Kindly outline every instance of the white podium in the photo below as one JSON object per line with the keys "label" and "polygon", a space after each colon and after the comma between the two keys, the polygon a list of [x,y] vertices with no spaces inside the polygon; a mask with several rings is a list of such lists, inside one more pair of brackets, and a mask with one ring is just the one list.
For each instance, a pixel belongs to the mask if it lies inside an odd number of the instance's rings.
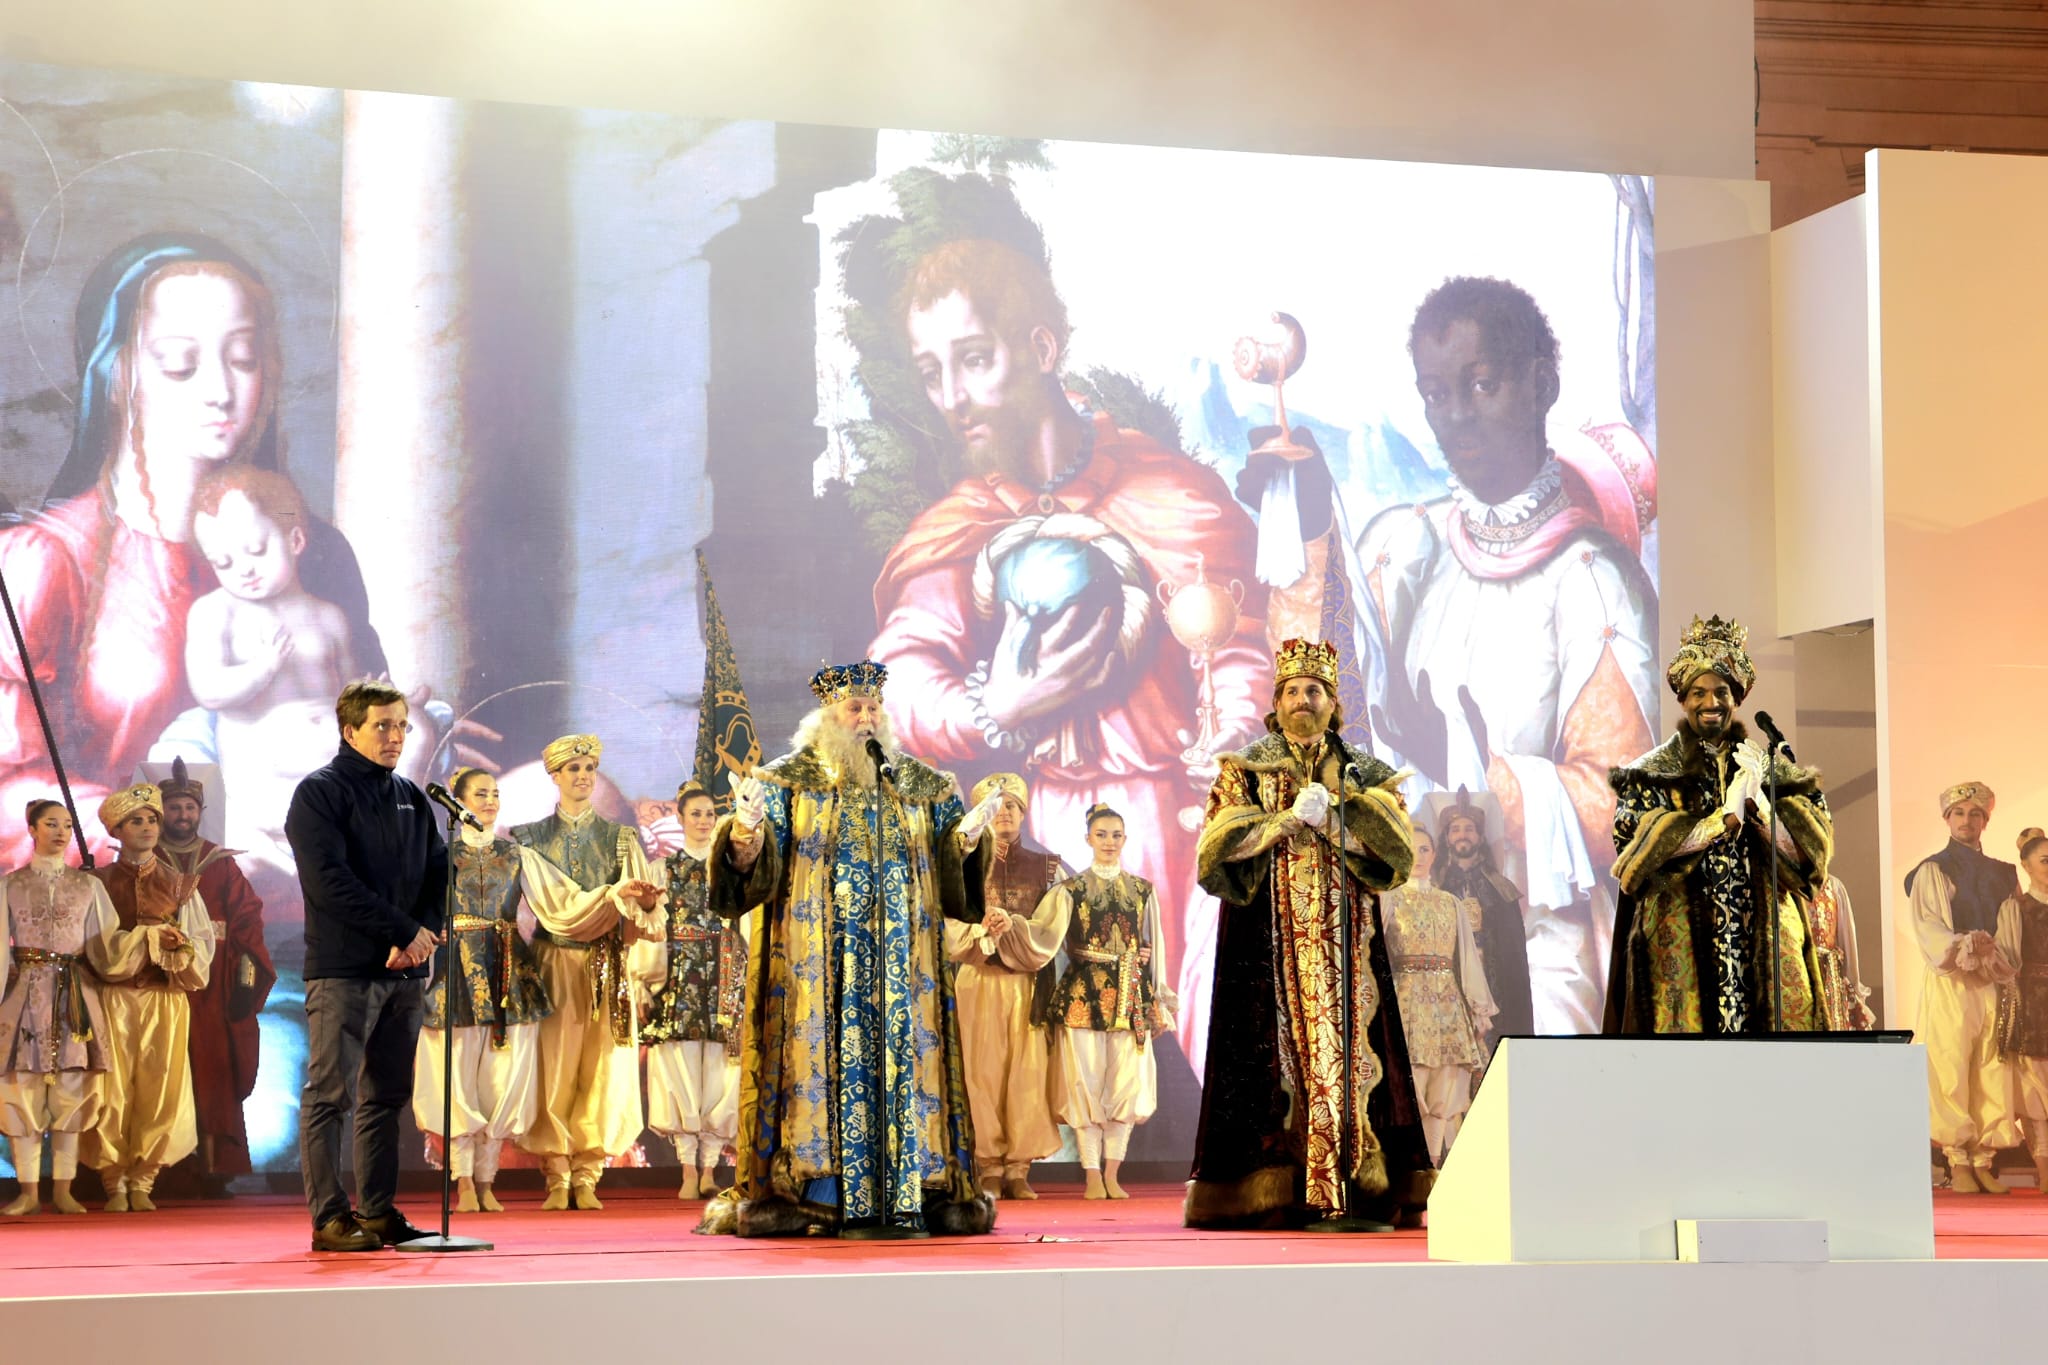
{"label": "white podium", "polygon": [[1894,1043],[1563,1038],[1503,1040],[1437,1183],[1429,1205],[1429,1253],[1435,1259],[1473,1262],[1676,1261],[1679,1220],[1814,1220],[1825,1222],[1828,1253],[1835,1260],[1927,1259],[1934,1254],[1924,1047]]}

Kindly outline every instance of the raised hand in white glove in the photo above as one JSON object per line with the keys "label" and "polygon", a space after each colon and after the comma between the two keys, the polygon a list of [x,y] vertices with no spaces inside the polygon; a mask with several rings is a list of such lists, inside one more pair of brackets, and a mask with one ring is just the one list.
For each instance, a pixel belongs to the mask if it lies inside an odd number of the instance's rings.
{"label": "raised hand in white glove", "polygon": [[1301,790],[1294,801],[1290,812],[1293,817],[1306,827],[1321,828],[1327,820],[1332,798],[1330,792],[1321,783],[1312,783]]}
{"label": "raised hand in white glove", "polygon": [[736,823],[749,832],[758,829],[765,819],[766,807],[766,785],[757,777],[749,774],[736,781],[732,787],[734,801],[733,810]]}
{"label": "raised hand in white glove", "polygon": [[1747,818],[1749,802],[1762,803],[1761,783],[1755,774],[1745,769],[1737,774],[1728,786],[1720,812],[1723,816],[1732,816],[1739,820]]}
{"label": "raised hand in white glove", "polygon": [[970,848],[977,843],[999,809],[1004,798],[1004,792],[992,792],[966,814],[958,827],[958,834],[963,844]]}
{"label": "raised hand in white glove", "polygon": [[1768,758],[1766,751],[1753,739],[1745,739],[1735,749],[1733,757],[1740,770],[1754,778],[1759,789],[1763,786],[1767,770]]}

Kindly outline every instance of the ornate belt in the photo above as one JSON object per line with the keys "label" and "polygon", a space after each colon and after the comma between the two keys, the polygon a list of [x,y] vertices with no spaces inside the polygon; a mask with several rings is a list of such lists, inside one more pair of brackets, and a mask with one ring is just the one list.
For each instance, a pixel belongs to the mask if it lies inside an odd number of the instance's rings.
{"label": "ornate belt", "polygon": [[[449,919],[452,931],[483,931],[497,934],[499,951],[491,965],[489,988],[496,1005],[490,1033],[492,1048],[501,1049],[507,1046],[505,1012],[509,1006],[509,990],[513,945],[517,930],[516,922],[507,919],[456,914]],[[444,1025],[454,1027],[452,988],[444,990]]]}
{"label": "ornate belt", "polygon": [[721,936],[721,930],[708,930],[693,926],[684,926],[671,929],[668,936],[669,941],[686,943],[697,942],[716,942]]}
{"label": "ornate belt", "polygon": [[1071,959],[1102,964],[1116,964],[1122,960],[1123,954],[1106,950],[1083,948],[1069,948],[1068,954]]}
{"label": "ornate belt", "polygon": [[2020,973],[2023,977],[2034,979],[2048,979],[2048,962],[2026,962],[2021,965]]}
{"label": "ornate belt", "polygon": [[[15,946],[12,952],[13,961],[24,966],[45,965],[56,968],[56,1008],[64,1016],[61,1021],[75,1041],[87,1042],[93,1039],[90,1014],[86,1006],[85,983],[78,970],[83,956]],[[56,1071],[57,1034],[53,1030],[49,1042],[49,1070]]]}
{"label": "ornate belt", "polygon": [[577,950],[589,950],[598,946],[602,940],[581,940],[556,933],[540,927],[536,932],[536,941],[543,941],[558,947]]}
{"label": "ornate belt", "polygon": [[1449,956],[1418,954],[1394,956],[1392,963],[1393,970],[1397,972],[1414,973],[1449,971],[1452,965],[1452,960]]}
{"label": "ornate belt", "polygon": [[1116,966],[1117,1009],[1111,1024],[1112,1030],[1132,1030],[1139,1046],[1143,1046],[1151,1029],[1150,1011],[1141,997],[1141,982],[1149,980],[1141,975],[1142,968],[1138,958],[1140,945],[1133,939],[1122,952],[1085,948],[1068,948],[1069,959]]}

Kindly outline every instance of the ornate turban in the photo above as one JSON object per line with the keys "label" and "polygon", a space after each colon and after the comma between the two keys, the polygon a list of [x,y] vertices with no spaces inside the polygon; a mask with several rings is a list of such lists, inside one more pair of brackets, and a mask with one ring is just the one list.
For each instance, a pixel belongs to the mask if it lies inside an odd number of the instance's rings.
{"label": "ornate turban", "polygon": [[187,797],[204,806],[204,783],[190,777],[185,761],[181,756],[173,759],[172,775],[158,784],[162,799],[167,802],[174,797]]}
{"label": "ornate turban", "polygon": [[138,811],[146,809],[155,811],[161,819],[163,809],[160,789],[153,784],[141,783],[110,794],[102,802],[98,811],[99,819],[110,835],[114,835],[120,825]]}
{"label": "ornate turban", "polygon": [[1439,842],[1447,842],[1449,826],[1453,820],[1462,817],[1472,821],[1481,839],[1486,839],[1487,816],[1483,807],[1473,801],[1468,788],[1462,784],[1457,791],[1455,800],[1443,806],[1439,811],[1437,825]]}
{"label": "ornate turban", "polygon": [[1746,651],[1747,629],[1734,621],[1715,615],[1704,621],[1695,616],[1681,637],[1680,647],[1667,668],[1666,679],[1674,695],[1682,696],[1691,683],[1705,672],[1716,672],[1730,683],[1737,702],[1741,702],[1754,685],[1756,674],[1754,666]]}
{"label": "ornate turban", "polygon": [[572,734],[560,737],[545,746],[542,756],[545,770],[551,774],[560,770],[573,759],[587,757],[595,761],[601,761],[603,743],[596,736],[585,734]]}
{"label": "ornate turban", "polygon": [[1995,809],[1996,797],[1992,789],[1982,782],[1962,782],[1945,788],[1941,794],[1941,812],[1944,817],[1959,804],[1974,802],[1983,808],[1988,817]]}
{"label": "ornate turban", "polygon": [[1016,800],[1020,806],[1028,807],[1028,786],[1020,774],[1002,772],[989,775],[974,785],[970,792],[969,807],[977,806],[992,793],[1000,792]]}
{"label": "ornate turban", "polygon": [[885,665],[871,659],[864,659],[856,663],[828,666],[815,673],[809,686],[821,703],[831,705],[852,697],[880,698],[887,674]]}
{"label": "ornate turban", "polygon": [[1295,677],[1312,677],[1324,683],[1335,694],[1338,677],[1338,655],[1333,643],[1290,638],[1283,641],[1275,659],[1275,688]]}

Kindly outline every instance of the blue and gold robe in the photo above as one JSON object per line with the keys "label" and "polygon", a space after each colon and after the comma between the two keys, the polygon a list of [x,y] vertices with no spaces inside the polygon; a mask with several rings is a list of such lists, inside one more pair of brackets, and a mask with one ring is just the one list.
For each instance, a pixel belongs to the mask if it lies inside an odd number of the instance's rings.
{"label": "blue and gold robe", "polygon": [[746,873],[735,871],[729,859],[731,818],[721,823],[711,856],[713,908],[728,919],[754,908],[741,1065],[737,1182],[730,1198],[708,1212],[704,1230],[763,1235],[882,1224],[947,1232],[987,1231],[993,1217],[975,1189],[972,1132],[959,1047],[955,995],[945,959],[943,919],[979,921],[983,914],[981,850],[963,853],[956,834],[964,809],[954,778],[905,757],[877,805],[870,789],[838,786],[814,752],[806,748],[757,770],[768,789],[760,853]]}

